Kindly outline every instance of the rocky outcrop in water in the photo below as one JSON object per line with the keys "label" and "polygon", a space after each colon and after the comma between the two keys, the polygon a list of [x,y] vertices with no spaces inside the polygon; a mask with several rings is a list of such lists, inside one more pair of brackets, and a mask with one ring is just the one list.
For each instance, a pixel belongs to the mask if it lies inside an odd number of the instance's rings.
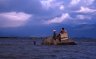
{"label": "rocky outcrop in water", "polygon": [[68,34],[67,31],[63,30],[65,29],[63,27],[58,35],[56,34],[56,30],[53,30],[53,36],[47,38],[43,40],[42,44],[45,45],[76,45],[76,43],[68,38]]}
{"label": "rocky outcrop in water", "polygon": [[45,45],[75,45],[77,44],[73,41],[69,39],[65,40],[60,40],[62,41],[52,39],[52,37],[50,37],[48,38],[43,40],[42,44]]}

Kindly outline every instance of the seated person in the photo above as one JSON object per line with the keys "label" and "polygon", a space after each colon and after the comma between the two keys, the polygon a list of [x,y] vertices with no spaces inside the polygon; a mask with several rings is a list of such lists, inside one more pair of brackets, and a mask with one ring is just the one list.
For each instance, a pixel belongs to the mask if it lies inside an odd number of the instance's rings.
{"label": "seated person", "polygon": [[63,34],[65,32],[64,29],[65,28],[62,28],[60,33]]}
{"label": "seated person", "polygon": [[68,37],[67,33],[64,29],[63,27],[60,32],[61,38],[61,40],[65,40],[69,38]]}

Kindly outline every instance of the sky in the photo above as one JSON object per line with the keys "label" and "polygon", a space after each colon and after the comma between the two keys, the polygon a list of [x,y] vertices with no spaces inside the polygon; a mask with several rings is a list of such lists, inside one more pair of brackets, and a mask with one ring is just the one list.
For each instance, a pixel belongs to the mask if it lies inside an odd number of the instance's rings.
{"label": "sky", "polygon": [[1,38],[3,36],[9,36],[14,37],[21,36],[25,37],[26,35],[26,37],[39,36],[48,36],[52,35],[52,31],[53,29],[57,30],[57,33],[59,33],[62,27],[64,27],[68,33],[69,35],[69,37],[81,37],[96,38],[96,0],[0,0],[0,34]]}

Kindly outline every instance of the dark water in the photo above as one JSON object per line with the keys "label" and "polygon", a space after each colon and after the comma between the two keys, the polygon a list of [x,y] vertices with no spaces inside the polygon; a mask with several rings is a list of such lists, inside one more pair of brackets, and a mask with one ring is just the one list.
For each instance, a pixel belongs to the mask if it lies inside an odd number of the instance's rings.
{"label": "dark water", "polygon": [[[65,45],[58,46],[52,45],[54,46],[45,46],[40,44],[42,40],[40,39],[33,39],[35,40],[29,39],[0,39],[0,59],[96,59],[96,41],[91,41],[91,38],[90,41],[79,41],[78,39],[77,44],[79,45],[69,45],[63,46]],[[36,45],[33,45],[33,41],[36,41]]]}

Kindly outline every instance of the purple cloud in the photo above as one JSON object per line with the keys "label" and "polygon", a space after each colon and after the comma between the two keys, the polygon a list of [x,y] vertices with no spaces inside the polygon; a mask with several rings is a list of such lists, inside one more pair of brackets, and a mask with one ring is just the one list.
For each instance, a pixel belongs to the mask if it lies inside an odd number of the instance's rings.
{"label": "purple cloud", "polygon": [[21,12],[9,12],[7,13],[0,13],[0,28],[14,27],[24,26],[26,23],[30,18],[31,16],[32,18],[32,15]]}

